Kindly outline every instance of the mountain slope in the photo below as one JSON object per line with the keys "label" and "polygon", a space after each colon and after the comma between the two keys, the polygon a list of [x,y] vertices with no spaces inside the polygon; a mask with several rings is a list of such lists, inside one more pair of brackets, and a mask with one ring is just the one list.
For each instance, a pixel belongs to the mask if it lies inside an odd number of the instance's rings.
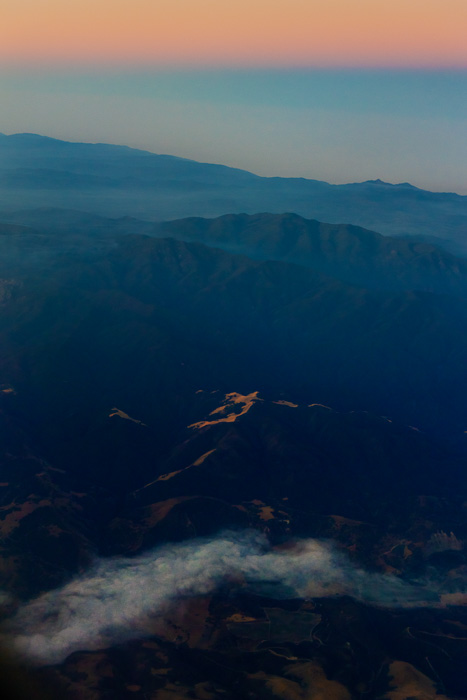
{"label": "mountain slope", "polygon": [[416,289],[426,291],[467,296],[467,262],[430,244],[411,239],[406,240],[386,236],[354,226],[342,224],[333,225],[303,218],[295,214],[265,214],[243,215],[228,215],[214,219],[191,218],[162,223],[154,228],[156,235],[164,235],[184,240],[193,240],[258,259],[280,260],[310,267],[314,270],[350,283],[379,289],[402,290]]}
{"label": "mountain slope", "polygon": [[[417,291],[388,291],[358,287],[290,262],[255,260],[194,242],[110,232],[105,224],[93,232],[38,232],[6,227],[2,242],[0,314],[0,572],[9,596],[0,595],[2,613],[14,628],[31,650],[64,649],[33,675],[48,688],[59,682],[58,697],[101,699],[136,697],[255,698],[322,696],[379,700],[385,697],[466,698],[465,683],[465,454],[467,303],[460,297]],[[237,537],[255,537],[261,544],[252,564],[261,571],[264,553],[278,562],[296,562],[311,547],[311,568],[299,572],[307,586],[297,589],[267,573],[258,583],[240,568],[204,587],[190,586],[191,551],[195,551],[195,570],[204,581],[198,553],[227,528],[231,541],[214,550],[213,563],[231,562]],[[167,569],[172,592],[166,605],[157,604],[168,579],[157,577]],[[345,256],[338,245],[330,260]],[[147,614],[132,613],[140,602]],[[121,604],[119,581],[127,593]],[[27,598],[48,591],[30,604]]]}
{"label": "mountain slope", "polygon": [[228,213],[268,211],[274,213],[295,212],[304,216],[332,223],[346,222],[378,231],[386,235],[417,235],[442,239],[455,251],[466,253],[467,198],[454,194],[430,193],[405,184],[392,185],[377,180],[363,183],[339,185],[299,178],[263,178],[241,170],[165,156],[156,155],[119,146],[69,143],[30,134],[19,134],[11,136],[0,136],[0,208],[9,210],[40,207],[44,205],[91,212],[107,216],[134,216],[145,219],[160,220],[192,216],[217,216]]}
{"label": "mountain slope", "polygon": [[[352,284],[391,291],[417,290],[465,297],[467,293],[467,262],[431,244],[419,240],[389,237],[359,227],[343,224],[334,225],[306,219],[295,214],[283,214],[227,215],[213,219],[191,218],[157,224],[128,217],[112,219],[75,211],[43,208],[39,210],[12,212],[8,215],[9,224],[0,224],[0,234],[19,233],[18,225],[22,225],[23,238],[17,234],[18,244],[11,237],[2,243],[3,254],[11,256],[14,247],[18,252],[23,245],[23,267],[27,233],[31,234],[29,248],[43,251],[47,245],[49,251],[83,249],[89,250],[101,246],[112,245],[116,236],[137,233],[159,237],[169,237],[187,241],[194,241],[259,260],[275,260],[294,263]],[[32,223],[36,230],[27,229]]]}
{"label": "mountain slope", "polygon": [[[152,454],[160,454],[184,423],[179,408],[188,409],[194,393],[201,388],[244,391],[258,390],[279,396],[283,393],[304,403],[324,403],[343,410],[370,410],[446,438],[461,439],[467,410],[465,394],[467,340],[464,332],[467,310],[464,300],[415,292],[397,294],[356,288],[288,263],[255,261],[198,244],[132,235],[118,240],[110,250],[61,256],[48,264],[46,280],[42,273],[15,280],[14,292],[0,309],[0,337],[2,341],[2,381],[18,390],[12,400],[26,413],[38,440],[47,446],[45,456],[78,464],[84,460],[91,472],[100,461],[124,463],[126,451],[136,449],[142,475],[149,466]],[[118,430],[102,429],[113,406],[149,426],[156,432],[127,448],[119,448]],[[141,432],[139,425],[130,423],[127,430]]]}

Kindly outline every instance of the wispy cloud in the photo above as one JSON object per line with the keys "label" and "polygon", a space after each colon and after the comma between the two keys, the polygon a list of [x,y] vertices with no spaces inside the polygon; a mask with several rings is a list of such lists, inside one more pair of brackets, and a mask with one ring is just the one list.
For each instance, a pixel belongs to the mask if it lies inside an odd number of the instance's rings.
{"label": "wispy cloud", "polygon": [[101,648],[117,642],[146,635],[148,618],[177,600],[211,592],[228,577],[243,581],[256,590],[277,597],[315,597],[349,595],[368,604],[393,607],[414,607],[437,602],[437,596],[423,586],[412,585],[392,576],[367,572],[356,567],[330,543],[310,539],[301,541],[293,547],[285,549],[272,549],[266,539],[256,532],[229,533],[211,539],[198,539],[185,543],[162,547],[135,558],[115,558],[98,560],[92,569],[59,589],[48,592],[22,606],[3,628],[2,639],[31,661],[41,664],[58,663],[75,650]]}

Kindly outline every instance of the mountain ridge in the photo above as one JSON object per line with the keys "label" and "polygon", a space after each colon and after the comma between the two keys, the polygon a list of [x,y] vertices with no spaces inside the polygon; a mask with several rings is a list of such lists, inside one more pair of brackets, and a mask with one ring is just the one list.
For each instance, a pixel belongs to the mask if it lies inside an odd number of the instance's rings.
{"label": "mountain ridge", "polygon": [[350,187],[366,185],[386,186],[393,188],[406,188],[442,195],[456,195],[460,197],[467,197],[453,191],[442,191],[426,190],[407,182],[392,183],[379,178],[341,183],[333,183],[315,178],[273,175],[267,176],[258,175],[252,171],[209,161],[200,161],[190,158],[151,151],[144,149],[106,142],[69,141],[30,132],[20,132],[11,134],[0,133],[0,136],[13,141],[29,140],[36,141],[39,145],[42,141],[45,147],[50,142],[57,144],[76,146],[102,147],[117,151],[124,151],[180,161],[201,165],[205,165],[224,168],[232,171],[236,171],[259,178],[282,180],[301,180],[325,185],[331,187]]}
{"label": "mountain ridge", "polygon": [[[436,236],[454,251],[467,254],[467,197],[452,193],[435,193],[402,184],[389,185],[376,182],[339,185],[303,178],[262,177],[245,171],[218,164],[203,163],[171,156],[159,155],[120,146],[71,143],[57,140],[43,141],[37,136],[39,147],[31,149],[29,136],[25,141],[19,134],[15,141],[8,141],[9,137],[0,138],[0,173],[3,185],[0,189],[0,210],[35,208],[47,202],[48,206],[85,211],[111,217],[128,216],[156,221],[193,216],[215,217],[228,213],[267,211],[274,213],[295,212],[303,216],[332,223],[345,222],[378,231],[385,235]],[[48,170],[50,174],[46,179],[43,172]]]}
{"label": "mountain ridge", "polygon": [[86,213],[43,208],[39,210],[12,213],[7,217],[9,224],[0,224],[0,230],[6,231],[9,226],[35,226],[50,243],[55,242],[57,248],[92,247],[98,245],[111,245],[115,237],[127,234],[139,234],[198,242],[236,254],[241,254],[257,260],[272,260],[293,263],[358,286],[397,291],[417,290],[465,297],[467,293],[467,262],[428,241],[415,238],[390,237],[359,227],[343,224],[329,224],[304,218],[296,214],[229,214],[213,219],[194,217],[157,224],[128,217],[109,219]]}
{"label": "mountain ridge", "polygon": [[60,144],[63,148],[67,145],[74,147],[94,147],[98,148],[102,147],[111,151],[115,149],[115,153],[122,152],[142,154],[159,158],[201,165],[225,168],[231,171],[235,171],[259,178],[278,180],[303,181],[308,181],[333,187],[372,184],[388,185],[394,187],[404,186],[415,187],[409,183],[389,183],[379,179],[345,183],[332,183],[314,178],[295,176],[290,177],[277,175],[261,176],[251,171],[245,169],[207,161],[199,161],[194,159],[163,153],[156,152],[124,145],[102,142],[69,141],[65,140],[33,133],[24,132],[5,135],[0,133],[0,137],[11,140],[12,143],[20,143],[24,140],[30,142],[34,142],[38,145],[43,145],[46,149],[49,144]]}
{"label": "mountain ridge", "polygon": [[[47,690],[59,682],[58,696],[94,700],[150,696],[270,700],[274,694],[303,698],[318,689],[331,697],[380,699],[391,695],[464,698],[467,614],[465,584],[467,530],[465,512],[467,301],[460,296],[418,290],[393,291],[353,285],[292,262],[254,259],[197,241],[142,234],[134,220],[110,222],[56,213],[55,229],[6,229],[1,237],[0,364],[0,572],[8,595],[0,595],[8,646],[33,651],[37,638],[61,652],[32,674]],[[190,560],[212,542],[215,562],[229,560],[246,531],[260,543],[261,554],[284,566],[293,561],[299,576],[324,585],[295,588],[269,575],[262,584],[234,569],[208,588],[179,588]],[[158,605],[161,579],[151,574],[135,579],[149,561],[164,564],[167,553],[173,591],[183,593],[162,609]],[[118,593],[122,571],[131,601],[144,600],[147,614],[130,616]],[[418,257],[402,257],[402,268],[415,276]],[[225,222],[200,221],[201,228],[215,226],[225,235]],[[293,219],[293,228],[324,225],[320,224]],[[75,641],[61,648],[61,633]],[[96,617],[110,635],[101,637]],[[271,233],[257,217],[266,240]],[[362,600],[360,583],[370,591]]]}

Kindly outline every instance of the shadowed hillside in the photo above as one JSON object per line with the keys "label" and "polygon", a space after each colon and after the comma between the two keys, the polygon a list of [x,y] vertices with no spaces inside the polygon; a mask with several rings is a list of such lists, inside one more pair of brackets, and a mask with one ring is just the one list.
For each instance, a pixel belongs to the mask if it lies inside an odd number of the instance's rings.
{"label": "shadowed hillside", "polygon": [[388,238],[356,227],[321,224],[292,215],[233,216],[155,224],[46,210],[18,223],[0,224],[0,610],[4,621],[0,642],[39,664],[30,675],[44,688],[58,687],[58,697],[95,700],[120,698],[307,699],[466,698],[466,539],[465,502],[467,309],[464,262],[429,245]]}
{"label": "shadowed hillside", "polygon": [[433,193],[416,188],[406,183],[392,185],[378,180],[346,185],[331,185],[325,182],[300,178],[260,177],[247,172],[219,165],[208,164],[112,145],[70,143],[29,134],[18,134],[10,136],[0,135],[0,209],[13,210],[48,206],[86,211],[106,216],[132,216],[144,219],[163,220],[191,216],[213,217],[228,213],[289,212],[331,223],[349,223],[375,230],[386,235],[413,235],[439,239],[454,252],[466,253],[467,198],[454,194]]}

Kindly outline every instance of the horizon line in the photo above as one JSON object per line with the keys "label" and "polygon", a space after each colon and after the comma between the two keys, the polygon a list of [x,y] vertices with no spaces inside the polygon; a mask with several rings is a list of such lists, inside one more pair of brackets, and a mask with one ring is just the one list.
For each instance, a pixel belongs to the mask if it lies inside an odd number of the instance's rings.
{"label": "horizon line", "polygon": [[319,182],[334,187],[350,185],[367,184],[379,184],[394,187],[406,186],[416,190],[428,192],[435,194],[453,194],[460,197],[467,197],[467,194],[461,194],[458,192],[450,190],[434,190],[414,185],[408,181],[392,182],[377,177],[368,179],[355,181],[334,183],[322,179],[301,176],[261,175],[245,168],[227,165],[220,162],[202,161],[181,156],[177,156],[169,153],[160,153],[146,149],[129,146],[127,144],[97,141],[74,141],[66,139],[33,132],[18,132],[8,133],[0,132],[0,137],[2,136],[7,138],[17,136],[32,136],[58,142],[80,145],[103,146],[107,146],[119,148],[123,148],[144,153],[155,156],[166,157],[198,163],[201,165],[208,165],[219,166],[234,170],[246,172],[257,177],[267,179],[274,178],[290,180],[298,179]]}

